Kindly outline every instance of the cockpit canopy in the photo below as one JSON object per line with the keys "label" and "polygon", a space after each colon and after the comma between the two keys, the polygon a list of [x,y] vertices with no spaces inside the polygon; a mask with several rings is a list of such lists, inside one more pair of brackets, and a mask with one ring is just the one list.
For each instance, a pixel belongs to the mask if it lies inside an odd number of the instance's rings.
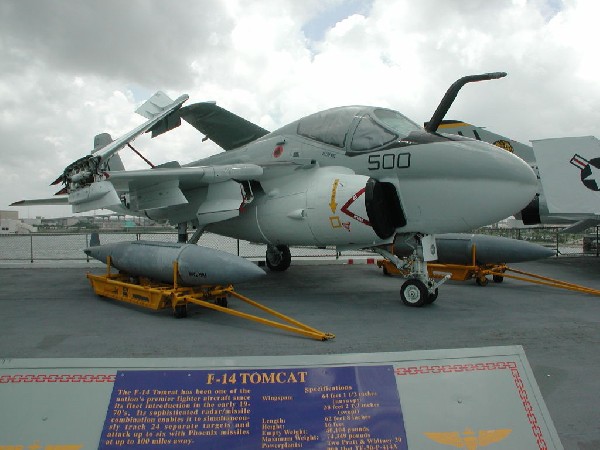
{"label": "cockpit canopy", "polygon": [[335,108],[316,113],[299,120],[297,126],[297,133],[302,136],[343,149],[351,153],[358,153],[372,151],[391,143],[405,138],[413,132],[424,133],[424,129],[398,112],[389,109],[358,106],[348,106]]}

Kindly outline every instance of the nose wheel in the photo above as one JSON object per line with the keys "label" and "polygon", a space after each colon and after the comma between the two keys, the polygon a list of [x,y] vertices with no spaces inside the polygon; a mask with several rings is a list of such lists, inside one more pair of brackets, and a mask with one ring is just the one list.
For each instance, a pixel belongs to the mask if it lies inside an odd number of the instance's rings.
{"label": "nose wheel", "polygon": [[402,286],[400,292],[401,300],[406,306],[419,307],[435,302],[438,296],[438,288],[434,288],[431,293],[425,282],[418,279],[408,279]]}
{"label": "nose wheel", "polygon": [[409,306],[419,307],[424,305],[429,297],[429,293],[427,288],[425,284],[419,280],[414,279],[406,281],[402,286],[400,293],[402,302],[406,305]]}
{"label": "nose wheel", "polygon": [[[401,273],[409,279],[403,283],[400,292],[400,296],[403,303],[408,306],[415,307],[421,307],[432,303],[436,301],[438,297],[438,288],[446,281],[450,278],[449,274],[438,280],[430,278],[427,269],[427,260],[433,260],[437,259],[435,241],[433,236],[426,237],[422,235],[415,236],[416,246],[415,250],[412,255],[404,260],[399,259],[396,255],[381,247],[374,250],[390,261],[394,263]],[[424,242],[427,246],[424,253]]]}

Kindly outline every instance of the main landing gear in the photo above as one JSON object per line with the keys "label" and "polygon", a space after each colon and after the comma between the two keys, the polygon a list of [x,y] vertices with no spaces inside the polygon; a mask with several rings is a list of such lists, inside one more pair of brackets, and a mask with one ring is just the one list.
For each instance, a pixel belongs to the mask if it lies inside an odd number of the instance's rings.
{"label": "main landing gear", "polygon": [[406,259],[402,260],[392,253],[380,247],[374,250],[395,264],[398,269],[408,278],[403,284],[400,290],[400,296],[403,303],[408,306],[419,307],[435,302],[438,296],[438,289],[450,276],[449,274],[438,280],[429,277],[427,269],[427,261],[432,261],[437,259],[437,250],[434,236],[424,235],[415,235],[416,247],[412,255]]}
{"label": "main landing gear", "polygon": [[291,253],[289,247],[286,245],[276,245],[276,246],[269,244],[266,251],[266,264],[271,271],[280,272],[284,271],[288,269],[291,263]]}

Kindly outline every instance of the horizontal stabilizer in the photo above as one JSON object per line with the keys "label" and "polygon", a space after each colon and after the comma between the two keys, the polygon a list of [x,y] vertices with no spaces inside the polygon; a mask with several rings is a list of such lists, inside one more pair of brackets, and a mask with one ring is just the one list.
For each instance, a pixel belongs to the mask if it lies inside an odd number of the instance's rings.
{"label": "horizontal stabilizer", "polygon": [[55,197],[43,199],[37,199],[23,200],[15,202],[8,206],[24,206],[47,205],[68,205],[69,203],[68,196],[55,196]]}

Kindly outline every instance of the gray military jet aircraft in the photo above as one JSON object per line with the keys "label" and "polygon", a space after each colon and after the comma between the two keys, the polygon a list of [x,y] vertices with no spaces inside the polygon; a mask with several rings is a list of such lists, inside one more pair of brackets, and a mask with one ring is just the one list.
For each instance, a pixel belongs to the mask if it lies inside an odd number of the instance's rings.
{"label": "gray military jet aircraft", "polygon": [[[519,158],[490,144],[459,136],[441,136],[436,129],[464,83],[504,77],[504,72],[463,77],[451,85],[428,124],[423,128],[396,111],[385,108],[362,106],[339,107],[312,114],[270,133],[209,101],[181,107],[188,97],[182,96],[173,101],[160,91],[136,111],[150,120],[114,142],[107,133],[97,136],[92,153],[69,165],[55,182],[65,186],[54,199],[22,201],[12,205],[69,203],[75,212],[101,208],[178,224],[182,232],[190,224],[197,229],[189,242],[196,243],[204,230],[231,237],[267,244],[266,263],[272,271],[284,271],[290,266],[290,245],[335,246],[339,249],[370,248],[390,259],[401,268],[410,263],[411,275],[401,288],[401,298],[406,305],[419,306],[436,300],[438,287],[446,280],[431,280],[427,274],[427,261],[436,260],[435,234],[470,230],[502,219],[520,210],[529,203],[536,193],[537,179],[530,167]],[[184,165],[172,161],[146,170],[125,171],[117,152],[146,131],[155,137],[180,125],[182,118],[224,149],[222,153]],[[414,242],[418,242],[413,256],[407,263],[387,251],[394,240],[409,238]]]}

